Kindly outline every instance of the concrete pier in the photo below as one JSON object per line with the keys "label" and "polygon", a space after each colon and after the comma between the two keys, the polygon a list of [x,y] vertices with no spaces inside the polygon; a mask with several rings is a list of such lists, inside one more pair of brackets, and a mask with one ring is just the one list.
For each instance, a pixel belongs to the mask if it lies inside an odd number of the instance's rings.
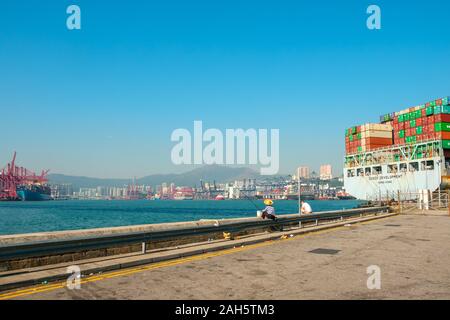
{"label": "concrete pier", "polygon": [[[16,295],[14,291],[4,292],[0,298],[35,299],[450,299],[450,218],[445,216],[398,215],[350,225],[344,224],[335,227],[293,236],[286,235],[285,240],[256,243],[219,250],[210,254],[199,254],[159,263],[154,262],[144,266],[99,274],[84,278],[80,290],[69,290],[64,283],[40,286],[37,294],[34,288]],[[367,283],[370,275],[366,272],[370,266],[379,266],[381,277],[381,289],[369,289]]]}

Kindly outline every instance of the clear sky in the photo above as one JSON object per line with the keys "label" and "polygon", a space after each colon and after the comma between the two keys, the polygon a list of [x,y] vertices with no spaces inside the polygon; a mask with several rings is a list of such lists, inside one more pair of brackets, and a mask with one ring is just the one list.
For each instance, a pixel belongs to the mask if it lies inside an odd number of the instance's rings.
{"label": "clear sky", "polygon": [[[2,136],[0,147],[0,166],[4,166],[16,149],[21,164],[32,169],[50,168],[52,172],[99,177],[128,177],[159,173],[182,172],[189,168],[174,166],[170,160],[171,132],[178,127],[192,130],[193,120],[202,120],[206,128],[280,128],[280,173],[292,173],[300,163],[316,168],[322,163],[331,163],[339,174],[344,153],[344,129],[355,124],[377,121],[381,114],[399,110],[450,94],[450,2],[445,0],[409,1],[354,0],[336,1],[285,1],[203,0],[125,1],[75,0],[69,1],[5,0],[0,3],[0,113]],[[380,5],[382,12],[382,30],[372,31],[366,28],[366,9],[371,4]],[[69,31],[66,27],[66,8],[71,4],[80,5],[82,30]]]}

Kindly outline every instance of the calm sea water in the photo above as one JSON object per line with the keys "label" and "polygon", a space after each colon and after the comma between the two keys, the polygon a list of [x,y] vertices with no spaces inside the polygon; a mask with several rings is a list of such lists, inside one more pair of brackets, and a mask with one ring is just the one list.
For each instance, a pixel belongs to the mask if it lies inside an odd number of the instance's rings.
{"label": "calm sea water", "polygon": [[[133,201],[95,201],[69,200],[67,201],[28,202],[0,202],[0,235],[11,234],[81,229],[159,223],[167,222],[188,221],[211,218],[216,219],[242,217],[253,217],[257,214],[255,206],[250,200],[220,201],[208,200],[194,201],[172,201],[168,200],[160,201],[137,200]],[[347,209],[356,207],[361,202],[356,200],[346,200],[336,201],[309,201],[314,211],[321,211]],[[297,201],[275,201],[276,214],[286,214],[298,212]],[[262,201],[253,202],[260,208],[264,207]]]}

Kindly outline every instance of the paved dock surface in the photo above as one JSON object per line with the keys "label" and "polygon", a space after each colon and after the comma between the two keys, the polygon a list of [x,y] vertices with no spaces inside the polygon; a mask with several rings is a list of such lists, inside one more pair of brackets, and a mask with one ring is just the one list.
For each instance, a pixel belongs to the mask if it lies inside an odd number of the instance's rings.
{"label": "paved dock surface", "polygon": [[[82,284],[80,290],[58,289],[19,297],[19,299],[450,299],[450,217],[403,215],[292,238],[282,241],[276,241],[269,245],[245,248],[241,251],[204,259],[189,259],[184,263],[151,270],[130,273],[111,278]],[[378,265],[381,271],[381,289],[368,290],[367,285],[367,266]]]}

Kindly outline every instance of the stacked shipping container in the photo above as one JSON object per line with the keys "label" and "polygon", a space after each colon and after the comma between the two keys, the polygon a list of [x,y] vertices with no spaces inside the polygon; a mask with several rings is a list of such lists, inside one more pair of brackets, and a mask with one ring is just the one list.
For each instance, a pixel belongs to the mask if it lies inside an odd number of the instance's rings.
{"label": "stacked shipping container", "polygon": [[370,151],[395,144],[396,145],[412,144],[423,141],[435,139],[442,140],[443,147],[450,150],[450,97],[440,99],[435,100],[422,105],[406,109],[399,112],[384,115],[380,117],[381,124],[367,124],[360,126],[356,126],[346,130],[346,154],[351,154]]}
{"label": "stacked shipping container", "polygon": [[353,127],[347,130],[346,135],[346,154],[355,153],[369,151],[388,146],[393,144],[392,135],[392,131],[393,129],[391,124],[364,124],[364,125]]}
{"label": "stacked shipping container", "polygon": [[445,98],[434,101],[425,104],[397,112],[393,120],[394,134],[394,144],[409,144],[434,139],[443,140],[443,145],[449,147],[450,145],[450,111],[449,98]]}

